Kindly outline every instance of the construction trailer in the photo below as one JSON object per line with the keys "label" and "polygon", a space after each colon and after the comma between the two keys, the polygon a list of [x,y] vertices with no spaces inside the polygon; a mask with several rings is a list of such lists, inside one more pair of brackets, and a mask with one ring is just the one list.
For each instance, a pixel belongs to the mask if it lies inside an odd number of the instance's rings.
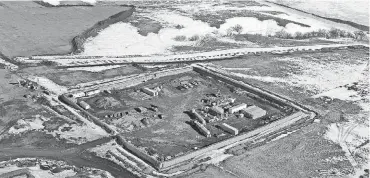
{"label": "construction trailer", "polygon": [[220,115],[224,114],[224,109],[218,106],[214,106],[210,108],[209,109],[208,111],[211,115],[216,116],[222,116]]}
{"label": "construction trailer", "polygon": [[134,109],[136,110],[136,111],[140,113],[146,113],[147,112],[147,108],[140,106]]}
{"label": "construction trailer", "polygon": [[89,104],[88,104],[84,101],[79,101],[78,104],[80,106],[84,109],[87,110],[91,108]]}
{"label": "construction trailer", "polygon": [[223,123],[219,125],[221,129],[225,131],[234,135],[238,135],[239,131],[238,129],[229,125],[225,123]]}
{"label": "construction trailer", "polygon": [[246,108],[247,108],[247,104],[243,103],[238,105],[237,105],[230,108],[229,107],[229,111],[228,109],[229,113],[233,114],[234,113],[238,112]]}
{"label": "construction trailer", "polygon": [[194,109],[191,110],[192,113],[195,117],[197,121],[204,125],[206,124],[206,122],[204,118]]}
{"label": "construction trailer", "polygon": [[211,137],[211,132],[203,125],[197,121],[194,121],[194,124],[197,128],[203,135],[207,137]]}
{"label": "construction trailer", "polygon": [[141,91],[151,96],[157,96],[158,95],[158,91],[156,90],[145,87],[141,89]]}
{"label": "construction trailer", "polygon": [[245,116],[246,117],[254,119],[256,119],[264,116],[268,113],[265,110],[257,106],[253,105],[251,106],[250,106],[242,110],[242,112]]}

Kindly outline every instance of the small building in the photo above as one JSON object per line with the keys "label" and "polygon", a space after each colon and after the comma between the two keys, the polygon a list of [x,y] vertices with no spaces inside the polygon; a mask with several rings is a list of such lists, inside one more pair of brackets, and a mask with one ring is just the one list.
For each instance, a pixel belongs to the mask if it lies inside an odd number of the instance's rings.
{"label": "small building", "polygon": [[146,113],[147,111],[148,110],[144,107],[140,107],[142,106],[135,108],[136,111],[140,113]]}
{"label": "small building", "polygon": [[87,91],[85,92],[85,96],[90,96],[100,93],[100,90],[90,90],[92,91]]}
{"label": "small building", "polygon": [[234,135],[238,135],[239,131],[238,129],[229,125],[225,123],[223,123],[219,125],[221,128],[223,130]]}
{"label": "small building", "polygon": [[224,114],[224,109],[218,106],[214,106],[210,108],[209,108],[208,112],[212,115],[217,116],[222,116],[220,115]]}
{"label": "small building", "polygon": [[78,104],[80,106],[84,109],[87,110],[91,108],[89,104],[88,104],[84,101],[79,101]]}
{"label": "small building", "polygon": [[204,118],[194,109],[192,109],[191,113],[192,111],[192,113],[195,117],[197,121],[204,125],[206,124],[206,122]]}
{"label": "small building", "polygon": [[253,105],[251,106],[250,106],[242,110],[242,111],[246,117],[254,119],[256,119],[264,116],[268,113],[265,110],[257,106]]}
{"label": "small building", "polygon": [[247,108],[247,104],[243,103],[238,105],[237,105],[230,108],[229,107],[229,111],[228,109],[229,113],[235,113],[240,111],[246,108]]}
{"label": "small building", "polygon": [[141,91],[151,96],[157,96],[158,95],[158,91],[156,90],[145,87],[141,89]]}
{"label": "small building", "polygon": [[194,123],[197,128],[203,135],[207,137],[211,137],[211,132],[203,125],[198,122],[199,121],[194,121]]}

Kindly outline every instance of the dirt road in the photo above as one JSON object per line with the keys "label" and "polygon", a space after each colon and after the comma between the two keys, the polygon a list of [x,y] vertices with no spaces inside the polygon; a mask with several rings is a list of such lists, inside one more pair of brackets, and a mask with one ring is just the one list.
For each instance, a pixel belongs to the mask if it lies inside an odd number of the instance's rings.
{"label": "dirt road", "polygon": [[251,54],[272,53],[281,54],[288,53],[296,51],[313,51],[326,49],[339,48],[344,48],[354,46],[370,47],[368,45],[359,43],[352,44],[339,44],[319,45],[303,46],[283,47],[261,48],[247,48],[233,49],[214,51],[197,53],[185,54],[172,55],[160,56],[136,57],[109,56],[84,56],[80,55],[76,56],[72,55],[60,56],[34,56],[30,58],[20,58],[14,59],[19,62],[30,63],[36,63],[40,62],[44,60],[51,61],[58,63],[58,65],[66,67],[88,66],[111,65],[123,64],[138,63],[172,63],[195,62],[203,62],[213,60],[219,60],[230,59],[242,56],[247,54]]}

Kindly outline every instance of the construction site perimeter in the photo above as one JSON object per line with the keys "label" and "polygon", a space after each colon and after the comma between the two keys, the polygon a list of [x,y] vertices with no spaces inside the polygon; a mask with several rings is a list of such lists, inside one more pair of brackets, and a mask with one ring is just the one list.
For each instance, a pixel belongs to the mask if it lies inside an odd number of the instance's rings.
{"label": "construction site perimeter", "polygon": [[229,77],[228,72],[201,64],[195,64],[189,66],[136,75],[108,79],[82,84],[72,89],[66,94],[60,96],[61,100],[81,111],[89,119],[110,133],[115,135],[118,144],[158,170],[163,171],[194,161],[204,154],[225,147],[240,144],[254,139],[258,139],[285,128],[301,120],[313,119],[316,115],[314,112],[294,102],[267,91]]}

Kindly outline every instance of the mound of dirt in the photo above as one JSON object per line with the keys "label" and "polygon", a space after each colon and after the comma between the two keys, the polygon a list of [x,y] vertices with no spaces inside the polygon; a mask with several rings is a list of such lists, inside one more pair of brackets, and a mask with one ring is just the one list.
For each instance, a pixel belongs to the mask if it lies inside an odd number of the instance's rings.
{"label": "mound of dirt", "polygon": [[94,102],[95,106],[98,108],[104,108],[104,109],[108,108],[112,108],[121,106],[121,103],[115,99],[111,97],[100,97],[102,98],[97,98]]}

